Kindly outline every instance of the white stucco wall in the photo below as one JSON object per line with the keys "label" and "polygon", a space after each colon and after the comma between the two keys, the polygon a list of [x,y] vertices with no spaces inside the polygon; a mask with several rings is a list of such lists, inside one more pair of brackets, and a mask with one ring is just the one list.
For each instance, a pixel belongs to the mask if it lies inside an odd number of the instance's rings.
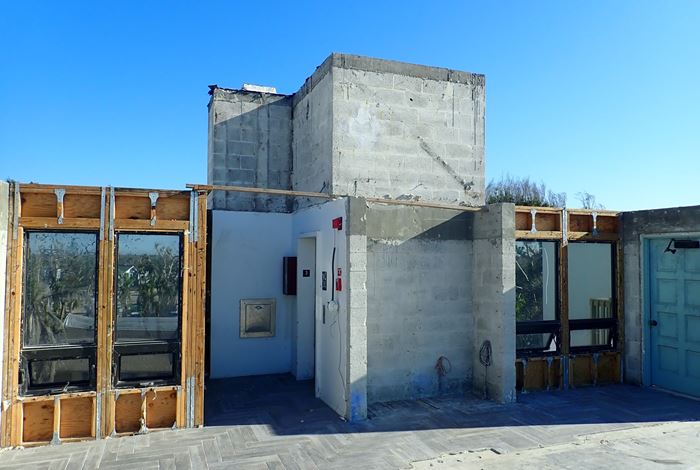
{"label": "white stucco wall", "polygon": [[[292,325],[294,297],[282,295],[282,264],[284,256],[293,256],[295,251],[290,238],[292,218],[291,214],[223,211],[213,211],[212,217],[211,298],[211,378],[217,378],[291,372]],[[276,298],[276,333],[274,337],[264,338],[240,338],[239,310],[240,300],[251,298]]]}
{"label": "white stucco wall", "polygon": [[[296,296],[283,296],[282,291],[282,257],[295,256],[300,236],[316,236],[316,281],[315,360],[316,394],[340,415],[347,416],[349,383],[347,369],[348,331],[347,294],[347,238],[345,230],[337,231],[332,228],[332,219],[342,216],[346,225],[346,200],[339,199],[300,210],[293,214],[226,211],[213,211],[210,230],[212,234],[211,281],[211,377],[215,378],[293,372],[294,358],[300,348],[310,348],[308,338],[297,341],[298,329],[294,327],[296,320]],[[240,339],[239,334],[239,302],[246,298],[275,298],[277,302],[276,335],[272,338]],[[323,323],[323,308],[331,299],[335,282],[332,257],[335,246],[334,270],[342,270],[344,289],[334,294],[340,308],[335,312],[327,311]],[[321,277],[324,270],[327,274],[327,291],[321,289]]]}
{"label": "white stucco wall", "polygon": [[[344,229],[347,224],[345,199],[339,199],[300,210],[294,214],[292,229],[292,238],[295,244],[300,235],[317,232],[317,274],[317,292],[319,307],[316,322],[316,394],[341,416],[348,416],[347,338],[348,332],[347,288],[335,293],[335,299],[340,304],[337,312],[326,311],[325,323],[323,323],[323,307],[330,301],[334,286],[334,277],[331,265],[334,245],[336,249],[334,268],[342,270],[344,286],[347,286],[346,278],[347,242],[345,229],[341,231],[333,230],[331,225],[334,218],[343,217]],[[321,289],[321,277],[323,270],[328,273],[328,284],[326,292]]]}

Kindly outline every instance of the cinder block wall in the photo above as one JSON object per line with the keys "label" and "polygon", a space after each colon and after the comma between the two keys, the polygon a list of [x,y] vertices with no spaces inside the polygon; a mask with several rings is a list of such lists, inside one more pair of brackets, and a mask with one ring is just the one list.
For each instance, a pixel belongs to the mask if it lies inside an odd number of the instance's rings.
{"label": "cinder block wall", "polygon": [[[368,403],[430,396],[465,390],[471,384],[472,370],[472,297],[471,293],[472,271],[471,213],[449,210],[394,206],[370,205],[366,211],[367,381]],[[438,376],[435,366],[442,355],[452,364],[449,373],[443,377]]]}
{"label": "cinder block wall", "polygon": [[333,193],[365,197],[383,197],[456,203],[477,206],[484,205],[484,126],[485,82],[484,75],[344,54],[333,54],[326,60],[333,82]]}
{"label": "cinder block wall", "polygon": [[[331,168],[332,134],[332,79],[327,67],[324,73],[316,73],[307,79],[304,85],[293,97],[293,135],[292,139],[293,159],[292,186],[294,190],[331,193],[331,186],[332,174]],[[296,198],[295,203],[296,208],[318,203],[324,200]]]}
{"label": "cinder block wall", "polygon": [[[248,91],[213,88],[209,108],[209,146],[208,183],[300,190],[352,196],[418,200],[479,206],[484,204],[484,126],[485,80],[483,75],[372,58],[333,53],[329,56],[305,82],[298,92],[289,96]],[[288,211],[322,201],[318,199],[296,199],[293,203],[281,197],[214,192],[210,202],[213,209],[270,211]]]}
{"label": "cinder block wall", "polygon": [[686,233],[700,233],[700,206],[628,212],[622,214],[623,267],[624,287],[624,349],[625,353],[624,362],[624,380],[629,383],[640,384],[644,383],[643,371],[644,367],[643,323],[644,314],[643,303],[644,271],[643,247],[641,241],[641,236],[666,234],[671,238],[673,234]]}
{"label": "cinder block wall", "polygon": [[[209,105],[208,168],[208,184],[231,185],[280,189],[291,189],[292,100],[290,96],[274,94],[214,88]],[[217,191],[210,196],[209,207],[213,209],[274,212],[289,212],[291,202],[284,197]]]}

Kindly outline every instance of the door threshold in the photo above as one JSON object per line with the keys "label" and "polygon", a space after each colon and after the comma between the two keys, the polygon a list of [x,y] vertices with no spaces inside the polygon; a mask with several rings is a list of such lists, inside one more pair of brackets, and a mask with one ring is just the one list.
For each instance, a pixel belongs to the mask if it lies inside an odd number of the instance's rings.
{"label": "door threshold", "polygon": [[700,402],[700,396],[697,396],[684,393],[654,385],[651,385],[650,388],[658,391],[666,393],[683,398],[685,398]]}

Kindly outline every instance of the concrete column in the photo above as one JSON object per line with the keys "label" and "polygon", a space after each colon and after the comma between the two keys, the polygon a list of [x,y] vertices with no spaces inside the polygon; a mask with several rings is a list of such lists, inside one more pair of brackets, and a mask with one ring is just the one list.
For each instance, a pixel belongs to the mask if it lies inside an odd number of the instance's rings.
{"label": "concrete column", "polygon": [[346,266],[348,271],[347,276],[348,316],[348,336],[347,387],[349,399],[347,405],[346,417],[351,421],[364,420],[367,416],[367,272],[366,204],[364,199],[354,198],[348,198],[347,215],[348,257]]}
{"label": "concrete column", "polygon": [[[4,331],[5,303],[6,281],[6,265],[8,244],[9,202],[9,184],[4,181],[0,181],[0,304],[1,308],[0,319],[0,392],[3,388],[4,367],[2,350],[3,352],[5,345],[3,345]],[[0,403],[0,419],[1,421],[3,407]],[[0,402],[4,398],[0,395]]]}
{"label": "concrete column", "polygon": [[[515,209],[513,204],[494,204],[475,214],[473,232],[473,278],[472,287],[474,320],[473,387],[474,391],[479,394],[486,393],[487,398],[500,402],[508,403],[516,401],[515,386],[516,375],[515,367]],[[480,351],[485,341],[489,341],[491,345],[490,365],[486,367],[480,362]]]}

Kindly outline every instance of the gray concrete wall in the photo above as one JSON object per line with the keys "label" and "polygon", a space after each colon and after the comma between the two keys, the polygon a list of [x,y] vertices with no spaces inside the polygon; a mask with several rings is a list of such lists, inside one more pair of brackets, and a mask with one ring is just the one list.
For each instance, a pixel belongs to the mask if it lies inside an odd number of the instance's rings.
{"label": "gray concrete wall", "polygon": [[[445,392],[461,391],[471,384],[472,370],[472,270],[471,213],[449,210],[373,204],[366,209],[366,262],[357,253],[350,265],[366,263],[367,396],[369,403],[392,400],[432,396]],[[448,358],[452,368],[444,378],[438,376],[435,366],[441,356]],[[351,214],[351,221],[357,217]]]}
{"label": "gray concrete wall", "polygon": [[[217,88],[213,89],[209,107],[209,146],[208,183],[288,189],[364,197],[381,197],[453,203],[479,206],[484,204],[484,151],[485,79],[483,75],[351,55],[334,53],[329,56],[305,82],[298,92],[290,96]],[[210,202],[213,209],[268,211],[289,211],[321,202],[317,199],[297,198],[293,201],[269,196],[213,192]]]}
{"label": "gray concrete wall", "polygon": [[671,237],[675,234],[690,233],[700,233],[700,206],[685,207],[631,212],[622,213],[622,226],[624,277],[624,335],[625,339],[624,378],[626,382],[637,384],[644,383],[643,371],[644,366],[643,322],[644,314],[643,308],[644,264],[641,237],[647,235],[658,235],[665,234]]}
{"label": "gray concrete wall", "polygon": [[346,261],[347,272],[345,276],[348,307],[348,368],[347,373],[349,394],[350,398],[347,413],[353,422],[367,417],[368,394],[368,354],[367,321],[368,317],[367,304],[368,299],[367,282],[367,242],[366,219],[367,205],[363,198],[347,198],[347,246]]}
{"label": "gray concrete wall", "polygon": [[333,193],[354,196],[400,198],[481,206],[484,202],[484,126],[485,80],[483,75],[344,54],[332,54],[326,61],[333,80]]}
{"label": "gray concrete wall", "polygon": [[[0,306],[2,306],[2,314],[0,314],[0,350],[4,352],[3,338],[4,340],[4,323],[6,283],[6,268],[8,244],[9,214],[9,184],[5,181],[0,181]],[[4,371],[3,354],[0,354],[0,391],[3,391],[3,383]],[[3,398],[0,394],[0,420],[2,417],[2,410],[5,408],[2,402]]]}
{"label": "gray concrete wall", "polygon": [[[473,236],[473,270],[472,279],[473,315],[473,349],[470,354],[473,364],[473,386],[476,393],[484,393],[490,399],[502,402],[512,402],[516,400],[515,389],[515,212],[513,204],[494,204],[475,214]],[[480,361],[480,350],[484,341],[491,341],[491,365],[486,368]]]}
{"label": "gray concrete wall", "polygon": [[[291,167],[292,97],[284,95],[214,88],[209,105],[208,168],[207,184],[257,187],[279,189],[291,189]],[[215,209],[246,211],[289,212],[291,202],[285,197],[216,191],[210,196],[209,207]]]}
{"label": "gray concrete wall", "polygon": [[[332,78],[327,68],[323,73],[318,72],[309,77],[298,93],[294,95],[293,104],[293,135],[292,139],[293,161],[292,186],[294,190],[330,193],[332,174],[331,163],[332,135]],[[324,201],[317,199],[296,198],[294,208],[303,207]]]}

